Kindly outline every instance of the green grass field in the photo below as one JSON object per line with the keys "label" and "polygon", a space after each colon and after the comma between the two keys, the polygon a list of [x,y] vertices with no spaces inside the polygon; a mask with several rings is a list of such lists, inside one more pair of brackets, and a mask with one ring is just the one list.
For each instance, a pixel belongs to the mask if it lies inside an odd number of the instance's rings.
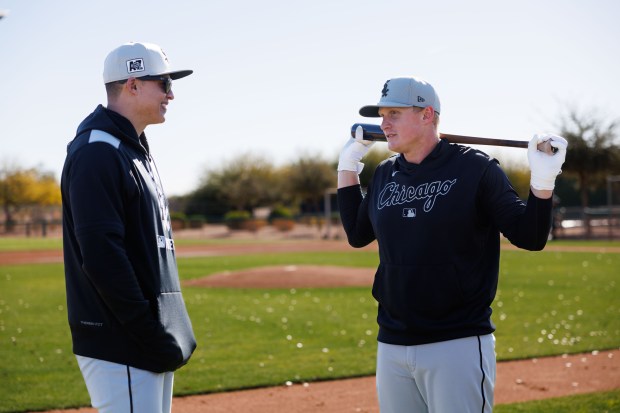
{"label": "green grass field", "polygon": [[593,413],[620,413],[620,390],[615,391],[589,394],[560,398],[556,398],[544,400],[495,406],[494,413]]}
{"label": "green grass field", "polygon": [[[376,342],[376,304],[367,288],[301,289],[216,289],[185,287],[184,294],[199,344],[192,360],[175,375],[175,395],[192,394],[281,384],[289,380],[294,382],[331,379],[374,374]],[[620,254],[607,253],[503,251],[499,290],[494,306],[498,360],[502,360],[615,348],[620,345],[620,306],[617,283]],[[88,405],[88,396],[72,352],[67,322],[62,264],[0,266],[0,379],[0,412],[12,412]],[[182,279],[191,279],[222,271],[267,265],[302,264],[374,267],[377,263],[377,253],[353,250],[349,252],[293,253],[179,259],[179,268]],[[582,399],[578,397],[517,405],[498,406],[498,412],[600,411],[594,410],[565,410],[564,405],[578,409]],[[619,392],[588,395],[584,405],[599,405],[610,411],[618,411]]]}

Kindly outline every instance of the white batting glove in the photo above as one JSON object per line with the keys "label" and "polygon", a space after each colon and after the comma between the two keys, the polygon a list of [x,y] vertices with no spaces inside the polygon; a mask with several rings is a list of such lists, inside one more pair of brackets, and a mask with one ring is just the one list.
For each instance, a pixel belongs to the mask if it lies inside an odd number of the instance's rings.
{"label": "white batting glove", "polygon": [[347,142],[341,151],[337,171],[349,171],[356,172],[358,175],[363,170],[364,164],[360,162],[363,157],[374,143],[374,141],[371,141],[362,139],[363,134],[359,126],[355,138],[349,138]]}
{"label": "white batting glove", "polygon": [[[546,134],[536,134],[531,140],[528,145],[528,159],[531,172],[531,179],[530,184],[534,189],[543,190],[553,190],[555,186],[555,179],[561,172],[561,168],[565,160],[567,148],[567,141],[562,137],[556,135]],[[553,154],[548,154],[538,150],[537,145],[548,141],[551,146],[558,150]]]}

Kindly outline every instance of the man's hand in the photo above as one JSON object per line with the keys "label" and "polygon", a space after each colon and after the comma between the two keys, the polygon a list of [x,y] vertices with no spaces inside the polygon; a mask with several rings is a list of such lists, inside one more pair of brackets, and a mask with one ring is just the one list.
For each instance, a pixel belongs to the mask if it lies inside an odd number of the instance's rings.
{"label": "man's hand", "polygon": [[[565,160],[567,147],[567,141],[562,137],[555,135],[537,135],[533,137],[528,146],[528,159],[531,172],[531,187],[537,190],[552,191],[555,186],[555,179],[561,172],[561,168]],[[544,142],[548,142],[552,147],[557,149],[557,153],[549,154],[538,150],[537,145]]]}
{"label": "man's hand", "polygon": [[360,162],[363,157],[374,143],[374,141],[362,140],[363,132],[360,127],[357,128],[361,133],[356,132],[356,138],[349,138],[341,151],[337,171],[349,171],[356,172],[358,175],[362,171],[364,164]]}

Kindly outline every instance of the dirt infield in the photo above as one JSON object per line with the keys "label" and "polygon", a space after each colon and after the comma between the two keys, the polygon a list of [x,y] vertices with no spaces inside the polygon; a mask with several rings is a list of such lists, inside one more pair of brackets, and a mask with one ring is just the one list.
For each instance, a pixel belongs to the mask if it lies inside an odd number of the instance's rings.
{"label": "dirt infield", "polygon": [[252,268],[240,271],[218,273],[201,278],[185,282],[184,285],[192,286],[238,288],[317,288],[355,286],[372,286],[375,270],[370,268],[357,268],[334,266],[292,265]]}
{"label": "dirt infield", "polygon": [[[223,412],[294,413],[378,412],[373,376],[343,380],[287,385],[277,387],[174,398],[173,413]],[[499,404],[615,389],[620,388],[620,350],[610,350],[583,354],[498,363],[495,396],[495,403]],[[256,268],[235,272],[225,272],[186,282],[186,286],[213,288],[223,287],[264,288],[289,288],[351,286],[371,286],[374,273],[372,269],[323,266],[288,265]],[[286,252],[351,250],[344,241],[306,240],[295,240],[284,242],[253,242],[212,246],[178,247],[178,256],[206,256]],[[62,262],[62,255],[58,252],[23,252],[7,254],[0,253],[0,263],[9,264],[40,262]],[[84,408],[71,410],[54,410],[53,413],[95,413],[94,409]],[[619,252],[592,248],[596,252]],[[551,244],[546,250],[556,250]],[[367,249],[377,249],[372,245]]]}

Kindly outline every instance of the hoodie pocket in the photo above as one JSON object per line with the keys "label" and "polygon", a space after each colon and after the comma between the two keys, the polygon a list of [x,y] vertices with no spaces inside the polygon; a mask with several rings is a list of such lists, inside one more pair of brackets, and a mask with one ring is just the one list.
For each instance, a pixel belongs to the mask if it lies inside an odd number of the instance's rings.
{"label": "hoodie pocket", "polygon": [[413,266],[382,264],[378,267],[373,286],[373,295],[383,308],[388,311],[393,320],[403,322],[407,325],[416,324],[423,320],[439,320],[447,317],[463,303],[463,294],[453,265]]}
{"label": "hoodie pocket", "polygon": [[177,368],[185,364],[188,360],[196,347],[196,343],[191,323],[184,301],[180,292],[173,292],[169,293],[163,293],[158,297],[159,317],[165,334],[172,338],[181,354],[178,362]]}

